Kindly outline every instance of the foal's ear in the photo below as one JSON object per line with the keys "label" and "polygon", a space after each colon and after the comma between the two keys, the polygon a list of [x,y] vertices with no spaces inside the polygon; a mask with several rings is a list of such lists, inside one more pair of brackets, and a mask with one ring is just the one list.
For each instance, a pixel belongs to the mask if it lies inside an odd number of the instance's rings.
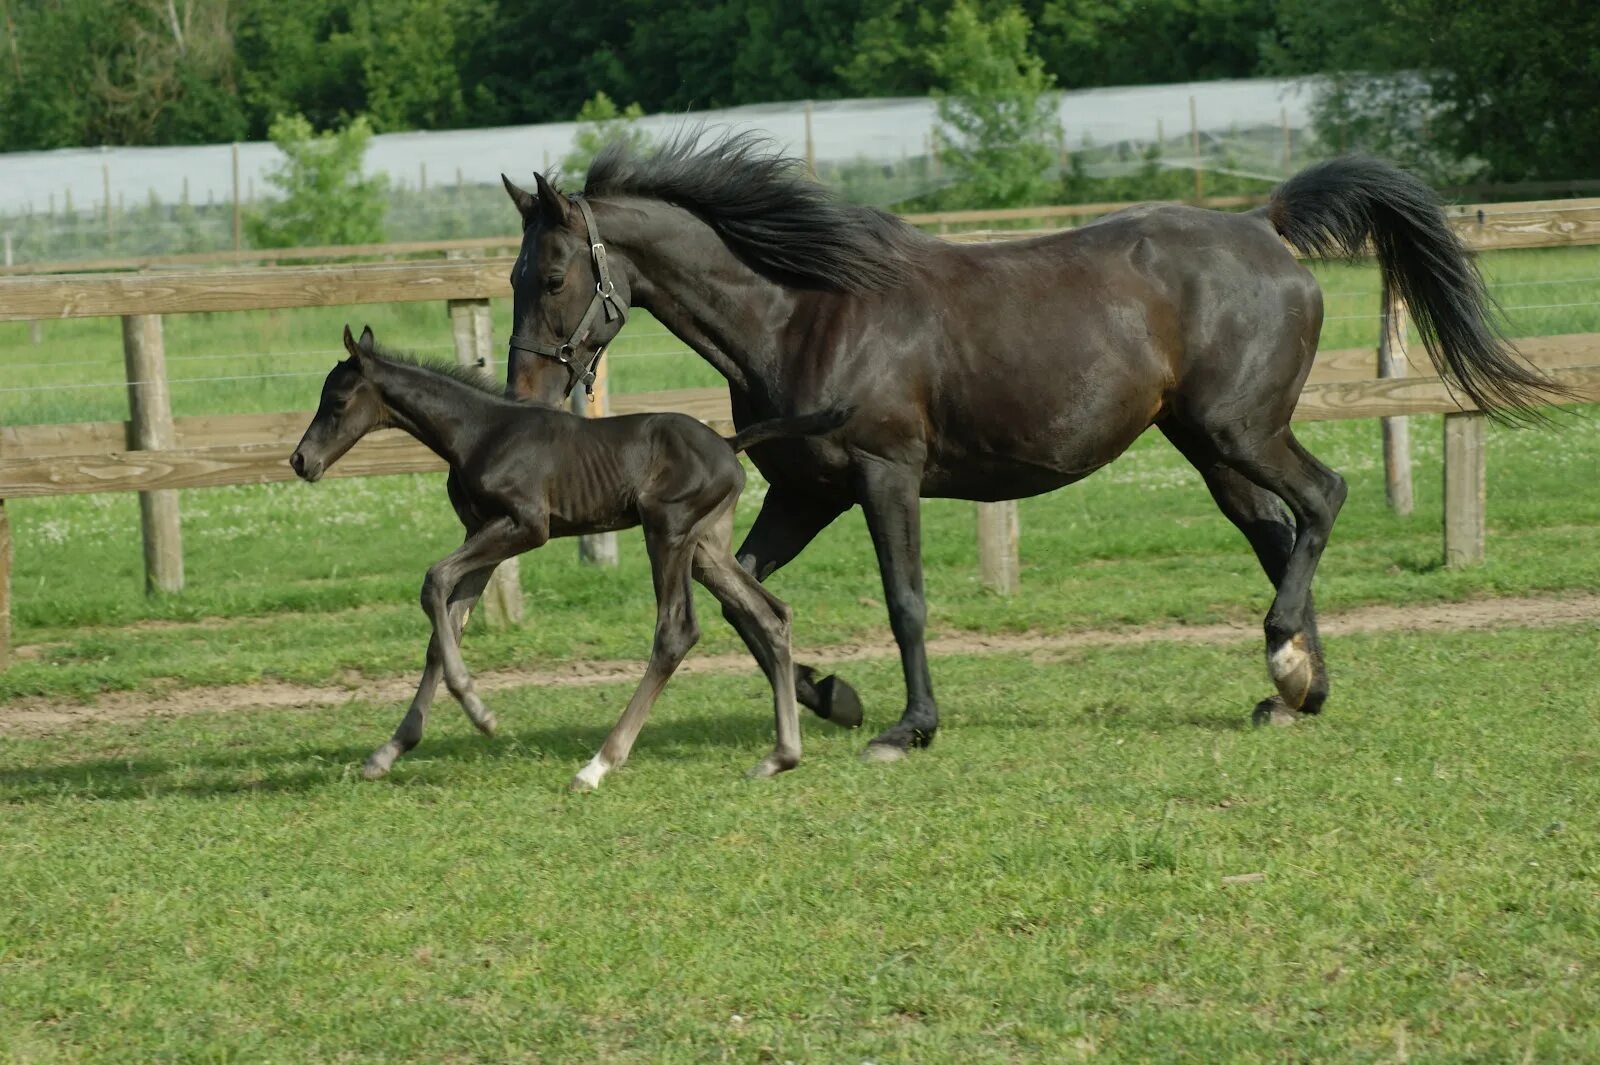
{"label": "foal's ear", "polygon": [[555,189],[541,173],[535,173],[538,206],[547,226],[553,227],[566,225],[570,209],[566,196]]}
{"label": "foal's ear", "polygon": [[502,181],[512,201],[517,208],[525,223],[532,221],[538,209],[538,203],[535,196],[513,183],[506,175],[502,174]]}
{"label": "foal's ear", "polygon": [[367,358],[374,354],[374,339],[370,326],[365,327],[359,341],[354,337],[348,323],[344,328],[343,339],[344,345],[351,358],[359,365]]}

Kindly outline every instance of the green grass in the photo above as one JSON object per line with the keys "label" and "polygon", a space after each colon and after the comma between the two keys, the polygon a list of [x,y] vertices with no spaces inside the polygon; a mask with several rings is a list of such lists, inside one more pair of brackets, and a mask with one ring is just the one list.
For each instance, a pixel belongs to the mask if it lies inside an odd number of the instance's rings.
{"label": "green grass", "polygon": [[[501,692],[502,737],[484,741],[443,706],[428,740],[383,783],[357,780],[359,759],[389,732],[399,707],[201,716],[4,742],[0,755],[0,1061],[224,1061],[989,1062],[1054,1061],[1581,1061],[1600,1057],[1600,834],[1600,690],[1593,678],[1596,628],[1331,639],[1337,695],[1324,719],[1291,730],[1248,730],[1244,714],[1262,691],[1258,648],[1175,645],[937,662],[948,725],[933,750],[892,768],[855,760],[862,737],[808,721],[806,762],[786,778],[757,784],[739,778],[771,740],[758,679],[685,677],[670,686],[630,765],[589,797],[563,791],[627,696],[622,687]],[[897,666],[884,661],[851,667],[873,706],[888,707],[899,687]]]}

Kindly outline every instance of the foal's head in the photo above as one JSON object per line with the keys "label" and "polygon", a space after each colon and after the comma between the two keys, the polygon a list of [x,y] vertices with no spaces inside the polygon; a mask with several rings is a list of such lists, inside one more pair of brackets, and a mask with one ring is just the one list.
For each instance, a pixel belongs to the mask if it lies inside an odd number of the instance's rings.
{"label": "foal's head", "polygon": [[350,357],[338,363],[325,379],[318,408],[311,423],[289,461],[296,474],[308,482],[315,482],[364,435],[386,424],[386,405],[366,370],[376,356],[372,330],[365,327],[358,342],[347,325],[344,331],[344,343]]}
{"label": "foal's head", "polygon": [[513,345],[508,354],[508,392],[515,397],[548,406],[557,406],[578,380],[561,360],[520,349],[516,344],[525,342],[562,355],[581,372],[588,369],[598,352],[613,340],[624,324],[621,317],[600,306],[582,334],[575,334],[598,297],[610,293],[615,307],[626,308],[631,300],[625,275],[614,267],[610,270],[610,286],[601,286],[593,245],[604,242],[604,234],[590,232],[582,208],[536,173],[536,192],[530,194],[503,176],[503,182],[522,219],[524,237],[510,276],[513,293]]}

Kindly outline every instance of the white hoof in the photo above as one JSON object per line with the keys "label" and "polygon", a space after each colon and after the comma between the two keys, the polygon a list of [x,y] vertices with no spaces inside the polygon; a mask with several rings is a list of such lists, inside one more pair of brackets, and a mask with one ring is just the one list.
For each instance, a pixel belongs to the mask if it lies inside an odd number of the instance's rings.
{"label": "white hoof", "polygon": [[610,768],[597,756],[576,774],[569,787],[571,791],[578,792],[592,791],[596,789]]}
{"label": "white hoof", "polygon": [[1292,710],[1298,710],[1305,702],[1309,694],[1313,676],[1312,661],[1304,633],[1297,633],[1294,637],[1270,652],[1268,658],[1269,672],[1285,704]]}

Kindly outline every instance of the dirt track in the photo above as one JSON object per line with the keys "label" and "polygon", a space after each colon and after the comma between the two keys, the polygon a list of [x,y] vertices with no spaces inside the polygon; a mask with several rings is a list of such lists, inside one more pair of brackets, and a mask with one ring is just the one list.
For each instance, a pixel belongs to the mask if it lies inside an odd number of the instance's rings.
{"label": "dirt track", "polygon": [[[403,703],[415,690],[415,677],[398,677],[362,683],[359,687],[330,687],[267,682],[253,684],[179,689],[165,694],[109,692],[88,705],[47,699],[22,700],[0,709],[0,735],[48,734],[99,722],[173,716],[209,711],[331,706],[353,701]],[[1372,606],[1320,617],[1319,624],[1324,635],[1378,632],[1458,631],[1499,627],[1545,627],[1600,622],[1600,595],[1493,599],[1410,607]],[[1210,643],[1253,642],[1261,637],[1256,625],[1212,624],[1132,627],[1047,634],[945,636],[928,641],[931,657],[1056,651],[1165,642]],[[641,674],[642,661],[601,661],[570,664],[551,670],[492,670],[474,674],[478,690],[486,692],[524,686],[574,686],[635,683]],[[897,651],[887,636],[878,641],[797,652],[798,660],[827,664],[895,657]],[[746,654],[691,657],[679,671],[683,674],[712,674],[748,671],[755,668]]]}

